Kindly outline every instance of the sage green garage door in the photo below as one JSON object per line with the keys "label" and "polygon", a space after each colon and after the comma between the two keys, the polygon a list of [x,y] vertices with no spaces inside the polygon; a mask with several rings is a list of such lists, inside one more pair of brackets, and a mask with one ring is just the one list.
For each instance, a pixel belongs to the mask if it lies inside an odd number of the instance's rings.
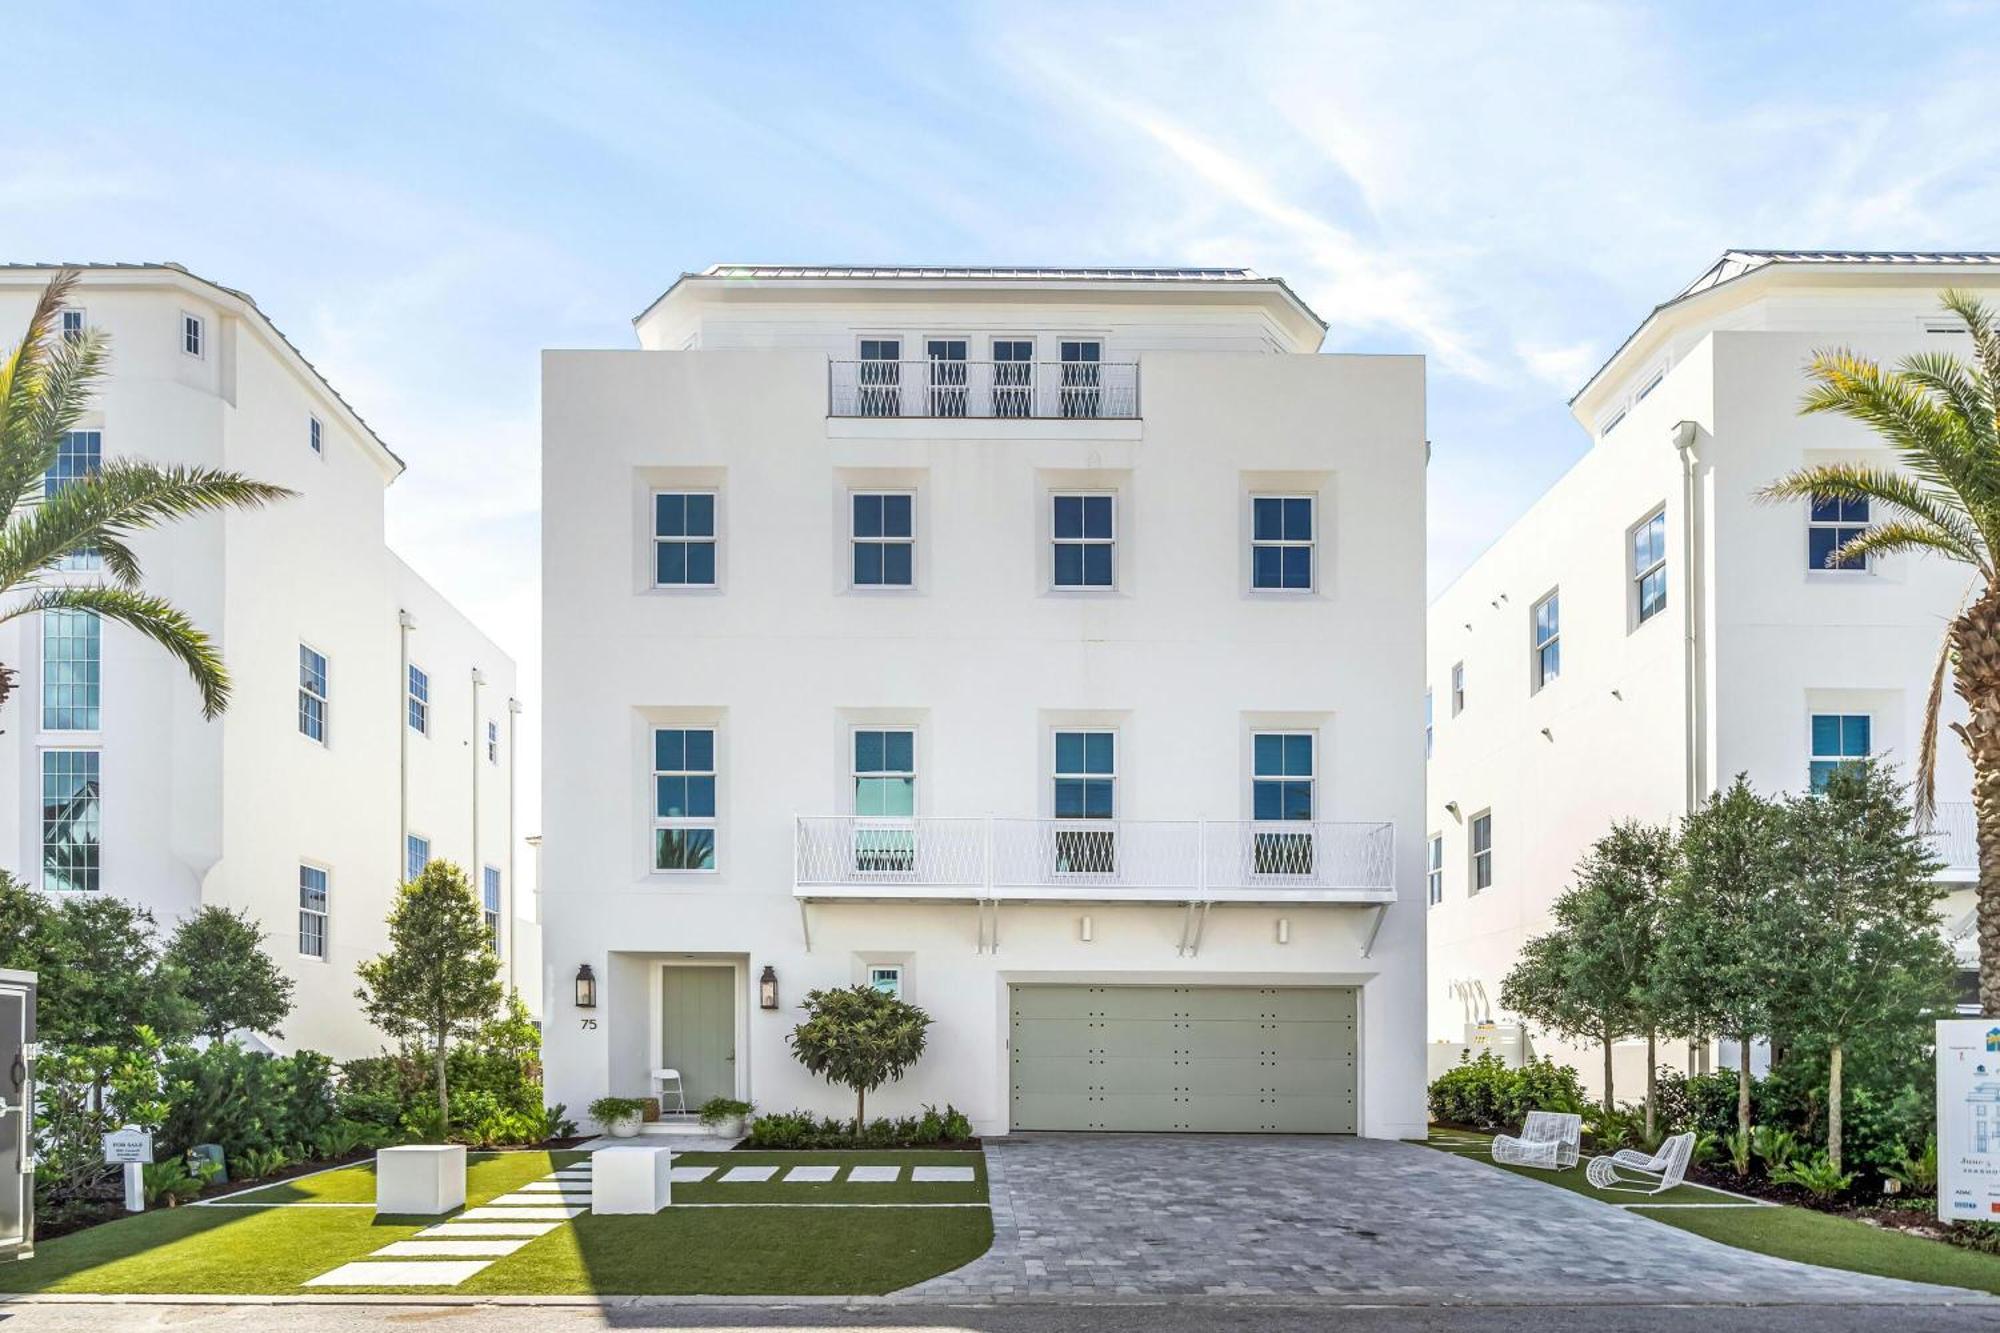
{"label": "sage green garage door", "polygon": [[1357,1000],[1352,988],[1300,988],[1022,985],[1011,988],[1011,1122],[1014,1129],[1236,1132],[1356,1132]]}

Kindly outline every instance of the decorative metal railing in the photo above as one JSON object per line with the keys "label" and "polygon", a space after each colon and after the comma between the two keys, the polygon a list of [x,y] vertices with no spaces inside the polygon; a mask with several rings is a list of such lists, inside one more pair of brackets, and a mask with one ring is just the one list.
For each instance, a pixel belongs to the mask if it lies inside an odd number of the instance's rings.
{"label": "decorative metal railing", "polygon": [[1274,890],[1351,894],[1370,903],[1394,898],[1396,839],[1388,823],[1160,821],[1113,819],[901,818],[800,817],[796,822],[795,889],[805,895],[818,888],[929,896],[1116,898],[1122,894],[1169,895],[1196,901],[1224,900]]}
{"label": "decorative metal railing", "polygon": [[1943,874],[1955,878],[1975,878],[1979,868],[1976,812],[1972,802],[1941,802],[1937,806],[1929,827],[1929,835],[1935,854],[1946,863]]}
{"label": "decorative metal railing", "polygon": [[1132,419],[1140,416],[1138,363],[1097,361],[1005,362],[936,359],[932,360],[830,360],[828,416],[844,418],[1013,419]]}

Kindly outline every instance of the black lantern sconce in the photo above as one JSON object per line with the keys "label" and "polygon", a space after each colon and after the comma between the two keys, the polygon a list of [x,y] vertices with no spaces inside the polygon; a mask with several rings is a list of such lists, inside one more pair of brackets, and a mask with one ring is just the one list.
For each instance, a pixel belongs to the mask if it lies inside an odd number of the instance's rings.
{"label": "black lantern sconce", "polygon": [[595,1009],[597,1001],[596,981],[592,967],[587,963],[580,966],[575,977],[575,1006],[580,1009]]}
{"label": "black lantern sconce", "polygon": [[775,1010],[779,1007],[778,986],[774,966],[766,964],[763,969],[759,984],[759,998],[760,1008],[767,1010]]}

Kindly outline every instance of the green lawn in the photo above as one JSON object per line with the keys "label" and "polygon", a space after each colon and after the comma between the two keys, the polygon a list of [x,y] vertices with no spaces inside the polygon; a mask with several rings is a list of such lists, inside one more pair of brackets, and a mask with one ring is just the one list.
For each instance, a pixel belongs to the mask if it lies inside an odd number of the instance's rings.
{"label": "green lawn", "polygon": [[[1589,1187],[1581,1168],[1555,1173],[1490,1163],[1490,1137],[1457,1130],[1437,1130],[1430,1136],[1429,1146],[1610,1203],[1631,1205],[1629,1211],[1725,1244],[1779,1258],[1906,1281],[1944,1285],[2000,1294],[2000,1258],[1881,1228],[1847,1218],[1786,1206],[1745,1206],[1737,1196],[1687,1185],[1654,1197],[1609,1194]],[[1661,1207],[1657,1204],[1701,1205]]]}
{"label": "green lawn", "polygon": [[[885,1292],[960,1266],[984,1252],[991,1240],[990,1213],[983,1207],[843,1207],[853,1203],[984,1202],[984,1157],[970,1152],[916,1153],[690,1154],[676,1159],[679,1165],[814,1164],[972,1165],[980,1172],[974,1184],[680,1184],[674,1190],[675,1203],[808,1203],[807,1207],[673,1207],[649,1217],[578,1217],[485,1268],[460,1287],[419,1289],[460,1294],[869,1294]],[[372,1200],[373,1166],[348,1167],[232,1196],[226,1202],[294,1205],[263,1207],[185,1207],[152,1211],[42,1243],[32,1261],[0,1266],[0,1292],[252,1294],[300,1294],[303,1282],[444,1219],[377,1218],[372,1207],[311,1206]],[[582,1158],[581,1153],[474,1154],[468,1169],[468,1206],[476,1206]],[[312,1288],[310,1292],[414,1289]]]}

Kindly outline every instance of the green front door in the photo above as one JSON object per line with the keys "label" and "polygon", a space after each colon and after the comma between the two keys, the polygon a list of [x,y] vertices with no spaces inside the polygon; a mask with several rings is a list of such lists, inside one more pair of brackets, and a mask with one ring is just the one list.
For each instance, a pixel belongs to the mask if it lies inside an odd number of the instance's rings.
{"label": "green front door", "polygon": [[681,1071],[688,1109],[693,1110],[712,1097],[736,1097],[735,1035],[736,1023],[735,970],[728,966],[668,966],[663,969],[663,1044],[661,1066]]}
{"label": "green front door", "polygon": [[1101,986],[1050,985],[1013,987],[1010,1044],[1012,1128],[1232,1132],[1356,1132],[1357,996],[1352,988]]}

